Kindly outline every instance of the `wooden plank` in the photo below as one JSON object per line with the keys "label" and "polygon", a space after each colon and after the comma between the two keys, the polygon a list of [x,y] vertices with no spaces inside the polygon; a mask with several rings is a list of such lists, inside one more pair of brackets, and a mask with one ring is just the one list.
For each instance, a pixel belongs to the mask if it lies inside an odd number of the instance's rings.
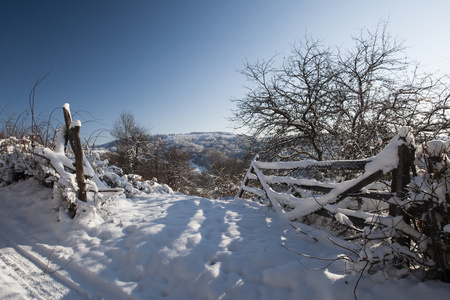
{"label": "wooden plank", "polygon": [[302,170],[365,170],[365,165],[371,161],[370,159],[365,159],[363,160],[358,160],[350,161],[352,160],[330,161],[321,161],[307,160],[295,162],[265,162],[255,161],[254,165],[260,169],[289,170],[297,169]]}
{"label": "wooden plank", "polygon": [[365,193],[349,193],[347,196],[361,197],[366,198],[384,201],[387,201],[393,197],[395,195],[392,193],[388,192],[382,193],[384,192],[367,192]]}
{"label": "wooden plank", "polygon": [[266,197],[266,195],[264,191],[260,189],[252,187],[245,186],[243,189],[245,191],[253,194],[259,197],[263,197],[262,198]]}
{"label": "wooden plank", "polygon": [[359,181],[354,185],[350,187],[343,192],[339,194],[338,199],[336,202],[338,202],[342,200],[348,196],[349,194],[358,192],[359,191],[364,187],[373,182],[381,178],[384,174],[382,170],[380,170],[376,172]]}
{"label": "wooden plank", "polygon": [[98,193],[123,193],[124,191],[124,189],[120,188],[112,188],[108,189],[100,189],[99,188]]}
{"label": "wooden plank", "polygon": [[244,188],[249,185],[248,184],[250,180],[257,180],[257,176],[258,175],[254,174],[254,164],[257,160],[259,156],[257,153],[252,161],[248,170],[247,171],[242,184],[238,192],[236,197],[239,198],[241,198],[244,192]]}
{"label": "wooden plank", "polygon": [[330,187],[323,186],[317,185],[294,185],[295,188],[299,188],[313,191],[323,193],[328,193],[334,188]]}

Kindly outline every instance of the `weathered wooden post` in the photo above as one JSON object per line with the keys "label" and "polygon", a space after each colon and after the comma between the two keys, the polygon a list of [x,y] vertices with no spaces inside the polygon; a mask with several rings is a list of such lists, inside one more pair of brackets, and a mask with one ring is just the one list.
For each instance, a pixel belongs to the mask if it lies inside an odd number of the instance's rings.
{"label": "weathered wooden post", "polygon": [[[401,199],[405,198],[408,194],[407,187],[411,180],[411,167],[413,163],[413,156],[411,152],[410,146],[410,142],[412,142],[408,140],[408,135],[410,135],[410,128],[405,127],[400,130],[398,134],[400,142],[398,146],[398,154],[399,160],[398,167],[392,172],[392,176],[391,191],[396,194],[396,197]],[[389,215],[393,216],[402,215],[402,211],[400,207],[396,205],[389,205]]]}
{"label": "weathered wooden post", "polygon": [[69,104],[65,103],[63,107],[63,110],[66,127],[69,142],[74,153],[75,157],[76,178],[78,187],[77,197],[82,201],[87,202],[87,198],[86,187],[84,176],[83,157],[83,151],[81,142],[80,138],[80,134],[81,122],[73,122],[71,117],[70,108]]}

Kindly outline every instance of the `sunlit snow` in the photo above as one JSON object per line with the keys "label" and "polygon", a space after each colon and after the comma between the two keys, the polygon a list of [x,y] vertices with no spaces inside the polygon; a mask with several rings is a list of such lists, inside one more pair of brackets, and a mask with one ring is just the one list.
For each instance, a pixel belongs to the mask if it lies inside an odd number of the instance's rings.
{"label": "sunlit snow", "polygon": [[[299,224],[310,236],[300,234],[268,208],[252,201],[239,199],[213,200],[173,193],[144,194],[130,198],[118,197],[102,211],[91,211],[84,216],[58,221],[53,209],[52,190],[41,186],[34,179],[13,184],[0,189],[0,237],[5,240],[0,251],[0,258],[10,254],[9,246],[24,254],[35,267],[31,270],[25,262],[15,263],[4,261],[0,265],[0,298],[75,299],[97,298],[110,299],[342,299],[352,299],[354,288],[359,276],[350,274],[344,261],[339,260],[328,266],[329,262],[301,256],[286,249],[288,248],[313,257],[331,259],[339,257],[345,250],[330,243],[324,233]],[[450,292],[450,285],[433,281],[423,282],[414,277],[389,281],[381,271],[373,276],[363,276],[356,291],[358,299],[447,299]],[[18,282],[13,280],[19,271],[23,280]]]}

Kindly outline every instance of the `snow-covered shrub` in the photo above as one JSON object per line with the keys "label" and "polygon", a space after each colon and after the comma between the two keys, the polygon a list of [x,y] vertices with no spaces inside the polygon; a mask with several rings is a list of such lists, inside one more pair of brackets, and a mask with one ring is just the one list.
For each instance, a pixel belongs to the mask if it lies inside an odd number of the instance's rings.
{"label": "snow-covered shrub", "polygon": [[[396,195],[387,201],[371,200],[373,205],[369,205],[367,198],[360,206],[349,207],[345,204],[354,203],[350,196],[336,205],[327,205],[326,210],[334,216],[333,229],[336,234],[352,241],[352,246],[342,246],[349,251],[348,260],[353,261],[351,272],[372,273],[382,271],[386,276],[402,277],[416,271],[421,271],[424,277],[450,282],[450,227],[450,164],[448,156],[449,142],[435,140],[416,148],[416,157],[413,169],[413,176],[404,196]],[[328,223],[328,230],[332,226]]]}
{"label": "snow-covered shrub", "polygon": [[434,263],[429,269],[432,276],[449,283],[450,279],[450,193],[450,162],[448,157],[450,142],[446,142],[439,140],[433,140],[419,147],[416,154],[417,176],[413,177],[410,184],[410,195],[409,202],[404,206],[409,218],[413,224],[415,224],[418,230],[427,236],[427,242],[423,245],[420,244],[414,245],[424,260],[430,259]]}
{"label": "snow-covered shrub", "polygon": [[32,153],[34,147],[29,139],[25,138],[8,137],[8,138],[0,140],[0,186],[4,186],[21,179],[25,179],[32,176],[41,181],[45,180],[45,169],[38,167],[39,163],[35,159]]}
{"label": "snow-covered shrub", "polygon": [[148,193],[146,194],[157,193],[173,193],[173,191],[168,185],[164,184],[159,184],[156,178],[149,180],[144,181],[140,175],[132,174],[123,175],[123,176],[118,175],[118,171],[122,171],[115,166],[109,167],[105,168],[100,178],[107,184],[111,187],[124,189],[125,194],[129,197],[142,193]]}
{"label": "snow-covered shrub", "polygon": [[[416,158],[414,162],[413,175],[405,196],[401,197],[397,195],[386,201],[378,201],[380,205],[371,206],[363,205],[355,209],[344,206],[346,201],[342,201],[337,205],[327,207],[328,212],[333,213],[335,220],[334,229],[346,239],[354,241],[352,245],[343,247],[351,251],[347,259],[353,262],[351,272],[372,273],[382,271],[386,276],[403,277],[415,271],[421,271],[424,278],[432,278],[450,282],[450,217],[450,164],[448,156],[449,142],[435,140],[416,148]],[[392,216],[392,211],[398,212]]]}
{"label": "snow-covered shrub", "polygon": [[128,197],[142,193],[174,193],[168,185],[157,183],[156,179],[144,182],[140,176],[132,174],[121,176],[122,170],[115,166],[109,166],[107,160],[101,160],[97,153],[92,153],[84,158],[84,171],[88,194],[88,203],[78,200],[77,195],[78,189],[75,172],[75,158],[65,150],[65,126],[62,126],[58,135],[54,148],[45,147],[36,143],[32,144],[30,140],[25,138],[19,139],[12,137],[0,140],[0,186],[4,186],[18,180],[34,177],[47,186],[53,187],[53,199],[61,221],[67,213],[70,217],[89,214],[94,216],[97,209],[95,203],[102,198],[98,195],[106,192],[112,188],[122,188]]}

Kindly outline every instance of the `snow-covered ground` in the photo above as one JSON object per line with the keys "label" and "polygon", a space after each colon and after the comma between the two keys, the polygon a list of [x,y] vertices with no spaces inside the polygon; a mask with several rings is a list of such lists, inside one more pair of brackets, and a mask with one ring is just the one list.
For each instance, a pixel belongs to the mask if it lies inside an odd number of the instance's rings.
{"label": "snow-covered ground", "polygon": [[75,291],[71,292],[70,288],[61,283],[55,278],[48,276],[44,276],[42,270],[31,261],[25,257],[26,253],[22,251],[17,245],[11,246],[13,243],[3,236],[0,236],[0,287],[0,299],[25,299],[30,298],[46,300],[49,299],[61,299],[68,294],[72,297],[78,296]]}
{"label": "snow-covered ground", "polygon": [[[95,215],[92,210],[78,218],[58,221],[52,198],[52,190],[39,185],[35,180],[28,180],[0,188],[0,299],[236,299],[353,299],[355,286],[360,276],[346,274],[346,263],[340,259],[334,263],[301,256],[286,249],[320,258],[334,259],[346,251],[329,242],[324,232],[296,223],[302,230],[309,231],[310,236],[301,234],[267,208],[255,202],[240,199],[214,200],[178,194],[157,194],[143,195],[129,199],[118,197]],[[374,275],[362,277],[356,291],[357,299],[450,299],[450,284],[433,281],[421,282],[419,278],[390,279],[380,272]]]}

